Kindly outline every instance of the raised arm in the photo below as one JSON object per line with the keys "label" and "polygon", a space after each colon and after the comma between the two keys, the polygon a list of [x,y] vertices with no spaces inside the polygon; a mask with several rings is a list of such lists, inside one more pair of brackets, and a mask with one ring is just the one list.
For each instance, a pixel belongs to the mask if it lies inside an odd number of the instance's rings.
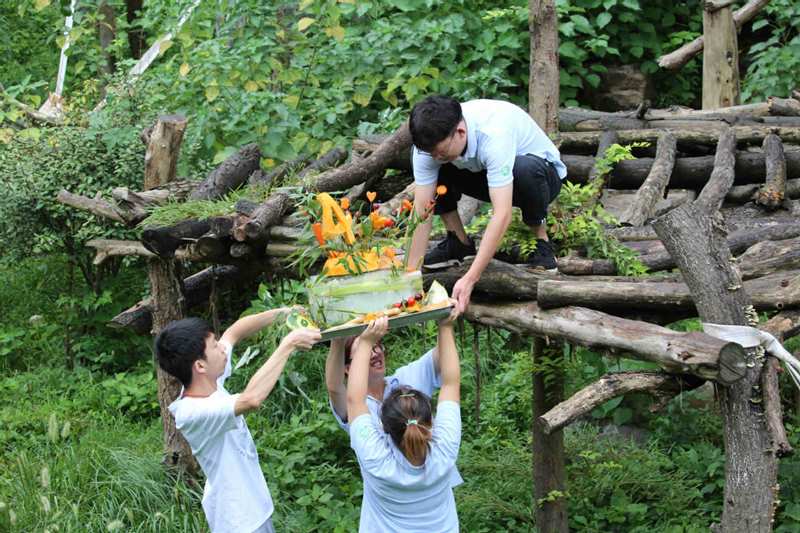
{"label": "raised arm", "polygon": [[488,188],[493,212],[489,222],[484,232],[478,252],[469,269],[456,283],[452,292],[453,297],[458,301],[457,305],[459,312],[463,313],[469,303],[473,288],[494,255],[512,219],[513,184],[497,188]]}
{"label": "raised arm", "polygon": [[439,397],[439,401],[451,401],[460,402],[460,364],[454,336],[454,320],[458,313],[456,309],[447,319],[439,322],[438,342],[437,347],[439,354],[439,362],[441,370],[441,378],[442,384]]}
{"label": "raised arm", "polygon": [[351,423],[359,416],[369,412],[366,400],[368,387],[369,363],[373,347],[385,334],[388,329],[388,317],[382,317],[371,322],[367,328],[360,336],[352,357],[347,385],[347,409],[348,419]]}
{"label": "raised arm", "polygon": [[424,222],[417,226],[412,238],[409,250],[409,256],[407,264],[410,270],[418,270],[424,257],[428,242],[432,226],[433,219],[430,204],[434,197],[436,182],[429,185],[415,185],[414,192],[414,208],[418,216],[427,218]]}
{"label": "raised arm", "polygon": [[283,338],[278,347],[269,358],[253,376],[236,401],[234,407],[234,412],[236,416],[259,408],[261,404],[267,397],[273,389],[290,356],[298,349],[308,350],[321,339],[319,329],[305,328],[293,331]]}
{"label": "raised arm", "polygon": [[258,332],[265,327],[271,324],[277,319],[286,315],[293,310],[289,307],[282,307],[247,316],[239,319],[224,332],[220,340],[228,342],[232,347],[238,342]]}
{"label": "raised arm", "polygon": [[347,415],[347,392],[344,379],[345,373],[344,351],[346,340],[345,338],[337,338],[332,340],[325,367],[325,379],[329,397],[334,410],[342,421],[348,420]]}

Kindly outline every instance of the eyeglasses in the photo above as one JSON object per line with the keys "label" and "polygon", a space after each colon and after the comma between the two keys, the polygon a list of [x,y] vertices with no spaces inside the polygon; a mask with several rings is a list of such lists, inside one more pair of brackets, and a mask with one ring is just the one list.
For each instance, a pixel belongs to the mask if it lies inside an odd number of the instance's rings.
{"label": "eyeglasses", "polygon": [[436,160],[443,160],[440,156],[441,152],[442,153],[446,154],[450,152],[455,135],[457,129],[454,129],[450,135],[446,138],[448,142],[444,150],[435,150],[435,149],[431,152],[427,152],[422,150],[418,150],[421,154],[426,155]]}

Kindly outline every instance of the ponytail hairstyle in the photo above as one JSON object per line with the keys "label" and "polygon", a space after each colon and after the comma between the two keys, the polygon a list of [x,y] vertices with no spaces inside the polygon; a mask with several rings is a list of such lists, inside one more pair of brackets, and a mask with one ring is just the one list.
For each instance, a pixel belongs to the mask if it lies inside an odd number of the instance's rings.
{"label": "ponytail hairstyle", "polygon": [[432,411],[430,398],[421,392],[410,387],[404,386],[394,390],[384,402],[381,413],[381,421],[385,430],[391,437],[396,446],[401,450],[406,458],[414,465],[420,465],[425,462],[429,449],[429,443],[432,438]]}

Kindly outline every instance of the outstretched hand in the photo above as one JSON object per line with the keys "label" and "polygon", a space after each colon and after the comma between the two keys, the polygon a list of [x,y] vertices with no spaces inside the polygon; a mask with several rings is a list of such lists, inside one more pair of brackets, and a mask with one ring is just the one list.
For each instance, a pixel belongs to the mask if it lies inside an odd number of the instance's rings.
{"label": "outstretched hand", "polygon": [[459,279],[453,287],[452,298],[456,300],[455,308],[458,312],[460,314],[464,312],[469,304],[473,288],[476,283],[466,276]]}
{"label": "outstretched hand", "polygon": [[290,332],[284,337],[281,343],[292,349],[308,350],[316,343],[321,340],[321,335],[320,330],[313,328],[301,328]]}
{"label": "outstretched hand", "polygon": [[384,316],[370,322],[365,331],[359,336],[360,342],[364,342],[372,346],[382,339],[388,330],[388,317]]}
{"label": "outstretched hand", "polygon": [[441,326],[452,326],[461,313],[459,312],[456,299],[450,298],[449,301],[450,305],[453,305],[453,308],[448,316],[441,319],[437,323]]}

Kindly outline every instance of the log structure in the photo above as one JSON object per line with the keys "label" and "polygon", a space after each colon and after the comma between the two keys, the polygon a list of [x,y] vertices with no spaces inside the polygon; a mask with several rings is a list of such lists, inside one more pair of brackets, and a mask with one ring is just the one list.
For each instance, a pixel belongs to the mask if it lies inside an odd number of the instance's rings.
{"label": "log structure", "polygon": [[[723,386],[726,440],[730,452],[726,495],[746,504],[751,517],[746,519],[726,501],[723,525],[739,519],[757,532],[766,517],[761,510],[768,496],[747,497],[731,476],[744,474],[739,461],[761,445],[769,453],[759,460],[759,483],[769,478],[774,458],[791,452],[781,421],[776,369],[740,346],[700,333],[677,332],[659,325],[699,314],[706,320],[725,319],[708,311],[715,301],[729,302],[730,294],[747,293],[752,309],[776,314],[765,326],[787,338],[800,332],[800,159],[800,103],[794,98],[771,98],[766,102],[706,110],[640,108],[634,112],[606,113],[583,110],[560,110],[558,122],[563,131],[560,147],[570,180],[579,184],[598,177],[608,181],[599,201],[608,203],[630,227],[608,228],[608,233],[635,250],[651,274],[643,278],[618,277],[612,260],[584,258],[580,249],[558,259],[559,273],[547,273],[493,259],[476,285],[465,317],[477,324],[503,328],[515,333],[591,347],[605,354],[655,362],[662,372],[611,374],[562,402],[537,403],[536,438],[558,437],[558,430],[607,399],[633,391],[653,394],[659,405],[709,379]],[[296,275],[286,258],[304,246],[304,219],[292,206],[293,191],[346,191],[353,204],[366,190],[379,191],[382,215],[389,215],[413,197],[410,169],[410,137],[406,124],[388,137],[355,141],[352,160],[341,165],[346,153],[337,148],[316,161],[306,155],[264,173],[260,168],[261,154],[254,144],[240,149],[198,184],[175,180],[173,164],[159,160],[159,153],[176,156],[184,126],[169,119],[143,133],[150,156],[145,190],[114,189],[110,198],[78,196],[62,190],[57,200],[128,228],[140,225],[153,206],[185,199],[215,199],[246,182],[257,187],[260,195],[238,201],[231,213],[204,219],[184,220],[168,227],[142,227],[140,241],[94,240],[87,244],[97,250],[96,263],[118,256],[138,256],[148,261],[153,295],[114,318],[114,325],[150,335],[172,319],[208,303],[212,285],[227,291],[248,292],[261,274],[270,271],[286,277]],[[612,143],[655,142],[653,147],[636,151],[637,159],[617,163],[609,174],[600,173],[597,164]],[[711,256],[701,245],[686,249],[674,243],[689,238],[688,224],[713,216],[714,239]],[[744,387],[757,384],[763,388],[764,435],[749,415],[740,416],[747,403]],[[443,271],[424,273],[426,287],[435,279],[450,289],[472,264],[468,262]],[[178,464],[187,456],[175,440],[167,413],[165,420],[165,449]],[[704,273],[710,263],[725,276],[724,291]],[[467,198],[458,210],[468,220],[481,204]],[[174,391],[161,376],[158,384],[165,401]],[[190,262],[201,266],[193,277],[179,273]],[[700,282],[717,287],[715,293],[698,291]],[[750,362],[766,369],[755,378]],[[406,171],[384,177],[388,167]],[[659,273],[678,266],[681,273]]]}

